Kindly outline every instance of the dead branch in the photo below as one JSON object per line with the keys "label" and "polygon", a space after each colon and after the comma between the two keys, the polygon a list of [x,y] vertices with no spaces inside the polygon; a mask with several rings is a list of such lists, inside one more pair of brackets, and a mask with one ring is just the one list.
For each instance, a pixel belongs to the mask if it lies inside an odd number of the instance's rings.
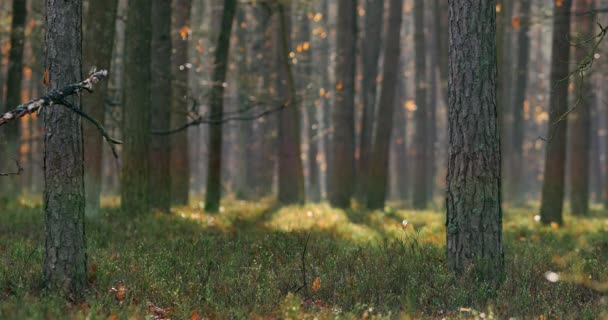
{"label": "dead branch", "polygon": [[24,170],[20,165],[20,163],[16,160],[15,159],[15,163],[17,167],[17,171],[14,172],[0,173],[0,176],[3,177],[16,175],[20,175]]}

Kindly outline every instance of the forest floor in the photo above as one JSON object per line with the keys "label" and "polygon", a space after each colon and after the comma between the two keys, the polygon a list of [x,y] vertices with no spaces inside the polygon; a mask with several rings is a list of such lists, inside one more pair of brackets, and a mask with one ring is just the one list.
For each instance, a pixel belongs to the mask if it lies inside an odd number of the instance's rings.
{"label": "forest floor", "polygon": [[504,215],[504,238],[506,257],[506,278],[498,290],[483,284],[472,274],[464,279],[455,279],[446,268],[444,213],[437,211],[387,210],[371,212],[360,210],[341,211],[322,204],[278,208],[267,202],[250,202],[229,201],[219,214],[207,214],[197,207],[176,208],[171,215],[154,214],[134,218],[108,206],[100,218],[86,220],[89,273],[89,288],[86,303],[73,305],[42,290],[42,266],[44,241],[44,223],[40,206],[26,203],[0,211],[0,319],[202,319],[206,318],[299,319],[386,319],[608,319],[608,212],[594,211],[590,217],[578,218],[567,215],[565,227],[543,226],[535,221],[536,208],[507,209]]}

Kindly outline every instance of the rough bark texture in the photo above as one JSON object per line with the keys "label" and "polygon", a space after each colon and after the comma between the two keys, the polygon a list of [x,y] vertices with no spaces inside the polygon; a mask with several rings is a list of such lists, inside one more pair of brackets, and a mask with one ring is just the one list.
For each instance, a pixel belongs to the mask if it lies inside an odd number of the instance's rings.
{"label": "rough bark texture", "polygon": [[387,195],[389,160],[390,145],[393,123],[393,117],[397,92],[397,86],[400,82],[399,77],[400,70],[399,66],[400,52],[400,35],[402,19],[403,4],[403,0],[389,0],[389,13],[386,31],[385,32],[383,67],[383,78],[382,87],[378,109],[378,125],[375,130],[373,148],[369,170],[369,186],[367,200],[367,206],[371,209],[383,209]]}
{"label": "rough bark texture", "polygon": [[[575,73],[575,99],[572,112],[568,116],[570,130],[569,149],[569,163],[570,203],[571,212],[576,215],[587,215],[589,210],[590,155],[591,139],[591,117],[592,99],[591,70],[582,70]],[[588,14],[576,18],[575,35],[576,43],[582,43],[594,37],[596,20],[594,14]],[[592,41],[576,46],[575,51],[576,62],[583,62],[596,42]],[[592,0],[576,0],[574,5],[575,11],[588,12],[595,9]]]}
{"label": "rough bark texture", "polygon": [[424,0],[415,0],[414,9],[414,28],[415,56],[415,78],[416,92],[415,97],[416,103],[415,120],[416,126],[414,142],[415,164],[413,199],[413,206],[417,209],[422,209],[426,208],[428,200],[428,161],[427,156],[430,148],[429,144],[428,129],[428,110],[427,100],[428,94],[426,46],[424,24]]}
{"label": "rough bark texture", "polygon": [[[25,41],[26,5],[26,0],[13,0],[12,9],[12,19],[10,37],[10,48],[8,62],[6,85],[5,113],[21,103],[21,93],[23,73],[23,54]],[[0,170],[7,168],[14,163],[14,159],[19,159],[20,122],[15,122],[7,127],[4,135],[7,145],[3,146],[3,151],[0,155]],[[0,203],[8,201],[16,198],[20,191],[19,177],[15,176],[10,176],[3,179],[0,195]]]}
{"label": "rough bark texture", "polygon": [[[210,113],[214,119],[222,119],[223,115],[223,105],[226,74],[228,67],[228,61],[230,46],[230,38],[237,5],[236,0],[225,0],[220,31],[215,54],[214,67],[210,97]],[[221,194],[222,133],[222,124],[212,124],[209,128],[209,156],[207,180],[205,206],[205,210],[211,212],[216,212],[219,210]]]}
{"label": "rough bark texture", "polygon": [[[43,111],[45,126],[44,174],[45,182],[44,203],[45,219],[45,250],[44,271],[46,286],[54,291],[58,291],[75,301],[82,300],[87,282],[87,262],[84,225],[85,202],[82,128],[80,117],[66,108],[54,107],[45,107]],[[49,78],[48,90],[52,91],[81,80],[82,58],[82,1],[46,0],[46,59],[45,63]],[[77,96],[66,98],[70,103],[79,108],[81,99]]]}
{"label": "rough bark texture", "polygon": [[122,207],[128,214],[142,214],[149,212],[149,170],[150,166],[149,161],[150,142],[151,96],[151,73],[150,69],[151,61],[151,11],[152,3],[148,0],[129,0],[128,9],[128,17],[126,29],[125,82],[124,127],[124,161],[122,169],[122,181],[121,185]]}
{"label": "rough bark texture", "polygon": [[382,35],[382,31],[384,11],[384,0],[366,0],[365,11],[366,11],[364,32],[361,45],[362,55],[363,74],[362,85],[362,99],[363,109],[361,123],[361,130],[359,144],[359,153],[357,179],[357,197],[359,201],[365,201],[368,191],[367,185],[370,173],[370,163],[372,148],[372,134],[374,130],[374,119],[376,108],[377,82],[379,67],[379,61]]}
{"label": "rough bark texture", "polygon": [[300,203],[305,202],[305,190],[302,159],[301,158],[301,129],[299,109],[297,109],[294,76],[291,70],[289,59],[290,46],[291,22],[289,18],[289,8],[278,4],[278,13],[276,14],[275,41],[277,83],[279,103],[287,103],[286,107],[278,115],[279,126],[278,135],[278,199],[281,204]]}
{"label": "rough bark texture", "polygon": [[[188,78],[189,70],[185,66],[188,62],[188,51],[189,37],[182,37],[181,30],[185,27],[189,27],[191,11],[191,4],[192,0],[174,0],[173,48],[174,52],[172,66],[172,73],[173,81],[171,109],[171,121],[172,127],[178,127],[189,121],[187,116],[190,105],[188,86],[189,81]],[[190,184],[190,163],[189,158],[188,135],[187,131],[183,131],[170,136],[171,154],[171,191],[172,203],[176,205],[187,205],[188,203]]]}
{"label": "rough bark texture", "polygon": [[512,145],[511,152],[513,153],[511,158],[509,175],[511,180],[510,194],[508,198],[518,204],[523,204],[524,200],[524,167],[523,163],[524,155],[524,150],[523,146],[524,142],[525,125],[524,116],[524,105],[526,98],[526,91],[528,80],[530,49],[530,39],[529,35],[530,29],[530,11],[532,0],[519,0],[519,12],[520,26],[518,32],[517,66],[515,76],[516,81],[515,90],[513,97],[512,124]]}
{"label": "rough bark texture", "polygon": [[496,17],[495,12],[496,0],[474,0],[472,1],[451,1],[449,7],[450,20],[449,27],[450,42],[449,59],[449,82],[448,86],[449,104],[449,133],[447,191],[447,222],[446,220],[448,262],[450,269],[459,274],[475,270],[492,280],[498,280],[502,273],[504,265],[504,255],[502,243],[502,217],[500,191],[500,144],[496,100],[496,80],[497,76],[496,53]]}
{"label": "rough bark texture", "polygon": [[[152,79],[151,86],[151,129],[155,131],[165,131],[170,129],[171,105],[171,56],[172,52],[171,35],[171,2],[164,0],[153,0],[152,9],[151,72]],[[164,212],[169,212],[171,207],[170,144],[170,137],[166,135],[152,135],[150,145],[150,207]]]}
{"label": "rough bark texture", "polygon": [[354,188],[354,166],[355,138],[354,122],[355,106],[354,101],[356,58],[357,18],[357,0],[338,0],[337,47],[335,77],[336,75],[335,96],[335,104],[332,111],[333,137],[331,144],[330,168],[330,179],[328,189],[328,195],[329,201],[332,206],[343,208],[349,207]]}
{"label": "rough bark texture", "polygon": [[553,36],[552,41],[552,54],[550,84],[551,91],[549,104],[550,108],[549,117],[549,131],[546,152],[540,214],[542,223],[549,224],[553,222],[563,224],[563,214],[564,182],[566,158],[567,121],[560,119],[568,109],[568,81],[564,81],[569,75],[570,43],[564,40],[564,35],[570,35],[570,12],[572,4],[572,0],[564,0],[560,6],[556,4],[554,8]]}
{"label": "rough bark texture", "polygon": [[[94,67],[101,69],[110,70],[113,48],[118,0],[108,0],[106,1],[90,1],[86,14],[88,23],[84,41],[84,70],[89,70]],[[85,122],[83,125],[85,158],[85,175],[86,209],[87,216],[98,216],[100,207],[100,201],[103,153],[102,145],[103,145],[102,137],[95,126]],[[98,86],[94,95],[90,95],[83,99],[83,110],[102,124],[105,122],[106,104],[108,97],[108,81],[102,81]]]}

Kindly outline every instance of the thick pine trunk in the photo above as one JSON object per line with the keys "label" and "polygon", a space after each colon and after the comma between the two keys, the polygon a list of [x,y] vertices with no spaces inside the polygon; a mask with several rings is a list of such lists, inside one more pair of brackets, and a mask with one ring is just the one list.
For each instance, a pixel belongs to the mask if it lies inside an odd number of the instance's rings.
{"label": "thick pine trunk", "polygon": [[275,19],[275,58],[277,77],[276,86],[278,91],[279,103],[286,103],[285,108],[278,115],[278,172],[278,201],[283,204],[300,203],[305,202],[305,190],[302,159],[301,158],[301,129],[300,118],[295,89],[294,75],[291,70],[289,58],[290,46],[291,22],[289,18],[289,8],[279,4]]}
{"label": "thick pine trunk", "polygon": [[548,126],[548,140],[546,149],[544,175],[540,213],[542,223],[547,224],[554,223],[563,224],[563,207],[566,154],[567,120],[561,118],[568,109],[568,81],[563,81],[569,76],[570,43],[564,40],[564,35],[570,35],[570,21],[572,0],[564,0],[561,5],[555,4],[554,9],[552,48],[552,55],[550,85],[551,91],[549,104],[550,108]]}
{"label": "thick pine trunk", "polygon": [[[215,54],[213,75],[212,80],[212,86],[210,94],[210,112],[213,120],[220,121],[223,117],[223,108],[226,75],[228,67],[228,61],[230,46],[230,39],[232,32],[232,27],[236,11],[237,4],[236,0],[225,0],[221,24],[220,33],[217,42],[217,46]],[[207,179],[205,205],[205,210],[209,212],[216,212],[219,210],[221,194],[222,146],[222,133],[223,125],[219,123],[210,124],[209,131],[209,157]]]}
{"label": "thick pine trunk", "polygon": [[389,0],[389,16],[385,33],[383,67],[383,78],[382,87],[378,109],[378,125],[375,130],[373,147],[371,157],[368,194],[367,199],[367,206],[371,209],[383,209],[387,195],[390,144],[392,131],[394,109],[398,91],[396,86],[400,83],[399,79],[400,42],[400,35],[402,19],[403,4],[403,0]]}
{"label": "thick pine trunk", "polygon": [[[89,70],[94,67],[102,69],[110,70],[113,50],[118,0],[109,0],[105,1],[90,1],[86,15],[88,23],[84,41],[84,70]],[[100,201],[103,153],[103,142],[97,128],[89,123],[83,123],[84,138],[86,209],[87,216],[99,216]],[[106,103],[108,96],[108,81],[103,81],[96,89],[96,93],[83,99],[83,107],[86,112],[101,123],[105,123]]]}
{"label": "thick pine trunk", "polygon": [[384,11],[384,0],[366,0],[365,14],[365,27],[361,45],[362,49],[363,78],[362,81],[362,99],[363,109],[361,123],[361,130],[359,144],[359,155],[357,173],[357,188],[356,193],[358,200],[364,202],[368,192],[368,183],[370,172],[370,163],[372,148],[372,135],[374,128],[374,120],[376,108],[377,82],[379,67],[379,61],[382,35],[382,31]]}
{"label": "thick pine trunk", "polygon": [[[591,119],[592,97],[591,70],[585,69],[575,73],[574,83],[576,95],[572,111],[568,116],[570,130],[569,149],[569,163],[570,203],[571,212],[576,215],[587,215],[589,210],[589,186],[591,134]],[[576,19],[576,26],[575,35],[576,43],[583,43],[595,36],[595,14],[587,14]],[[585,59],[596,42],[592,41],[577,46],[575,50],[575,58],[579,63]],[[576,0],[574,8],[578,12],[591,12],[595,8],[592,0]]]}
{"label": "thick pine trunk", "polygon": [[[171,33],[171,1],[154,0],[152,4],[152,32],[151,73],[152,77],[151,88],[151,130],[156,131],[168,131],[170,127],[172,89],[171,82],[171,56],[172,52]],[[166,135],[152,135],[150,143],[150,202],[151,208],[169,213],[171,205],[170,146],[170,137]]]}
{"label": "thick pine trunk", "polygon": [[427,99],[428,95],[426,47],[424,19],[425,14],[424,7],[424,0],[415,0],[414,9],[414,24],[415,62],[415,79],[416,91],[415,98],[416,102],[415,121],[416,128],[414,141],[415,165],[414,183],[415,187],[413,191],[413,206],[417,209],[426,209],[428,201],[428,158],[427,158],[429,147],[428,126],[428,110]]}
{"label": "thick pine trunk", "polygon": [[520,26],[518,32],[518,37],[517,66],[515,76],[515,91],[513,96],[512,125],[512,141],[510,168],[509,175],[511,180],[510,195],[507,197],[512,200],[516,204],[521,205],[524,201],[524,166],[523,162],[524,156],[524,150],[523,146],[524,142],[525,125],[524,118],[524,105],[526,98],[526,92],[528,80],[528,70],[530,54],[530,11],[532,0],[519,0],[519,12]]}
{"label": "thick pine trunk", "polygon": [[[6,95],[4,111],[7,112],[19,105],[21,101],[23,70],[23,55],[25,40],[25,27],[27,10],[26,7],[26,0],[13,0],[12,9],[12,19],[10,37],[10,49],[9,53],[6,83]],[[4,137],[7,144],[3,146],[3,151],[0,155],[0,170],[4,170],[13,164],[16,159],[19,159],[20,147],[20,122],[17,121],[7,126]],[[0,194],[0,203],[13,200],[20,192],[21,187],[17,176],[4,177]]]}
{"label": "thick pine trunk", "polygon": [[336,63],[335,105],[332,111],[333,133],[333,138],[330,146],[331,150],[329,170],[330,178],[328,189],[328,196],[330,204],[335,207],[346,208],[350,207],[351,198],[354,191],[355,173],[354,162],[355,144],[354,137],[355,133],[354,124],[355,107],[354,100],[356,60],[357,16],[357,0],[338,0],[337,46]]}
{"label": "thick pine trunk", "polygon": [[500,148],[499,129],[497,116],[496,93],[497,66],[496,61],[496,0],[474,0],[470,1],[450,1],[450,16],[449,30],[450,38],[449,62],[450,68],[448,89],[449,101],[449,135],[447,189],[447,246],[449,268],[459,274],[477,270],[492,282],[500,279],[504,266],[504,253],[502,243],[502,217],[500,191]]}
{"label": "thick pine trunk", "polygon": [[[84,227],[85,196],[84,187],[83,142],[81,120],[79,116],[64,107],[46,107],[43,111],[45,129],[44,173],[45,183],[44,201],[45,221],[45,250],[44,271],[46,286],[54,291],[59,291],[73,301],[80,301],[83,297],[87,282],[87,260]],[[46,0],[46,69],[49,77],[48,90],[52,91],[80,81],[82,77],[82,1]],[[80,108],[80,97],[72,96],[67,100],[76,107]]]}
{"label": "thick pine trunk", "polygon": [[[191,4],[193,0],[174,0],[173,48],[172,73],[173,82],[172,87],[171,116],[171,127],[177,127],[182,125],[188,121],[188,113],[191,106],[191,102],[188,89],[189,79],[188,75],[190,71],[186,66],[188,62],[188,48],[189,40],[188,31],[190,27]],[[188,135],[188,131],[182,131],[171,136],[170,140],[171,150],[171,167],[170,171],[171,177],[171,198],[172,204],[179,205],[188,205],[190,185],[190,169]]]}
{"label": "thick pine trunk", "polygon": [[128,9],[128,17],[126,29],[125,78],[125,100],[123,126],[124,124],[124,160],[122,171],[121,191],[122,199],[122,208],[129,214],[144,214],[148,212],[150,204],[149,179],[149,154],[150,150],[151,90],[151,34],[152,30],[151,11],[152,3],[148,0],[129,0]]}

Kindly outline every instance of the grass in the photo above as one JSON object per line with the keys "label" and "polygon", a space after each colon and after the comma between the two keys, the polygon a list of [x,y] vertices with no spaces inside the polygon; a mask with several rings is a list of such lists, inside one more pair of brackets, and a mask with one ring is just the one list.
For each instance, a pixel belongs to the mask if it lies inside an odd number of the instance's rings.
{"label": "grass", "polygon": [[[473,274],[465,279],[455,279],[446,268],[444,215],[440,212],[430,211],[418,212],[388,208],[384,211],[336,210],[322,204],[277,208],[267,201],[253,203],[230,201],[218,215],[207,214],[198,208],[176,208],[171,215],[152,214],[134,218],[127,217],[117,209],[107,208],[99,218],[87,220],[87,232],[90,285],[86,303],[74,306],[43,290],[41,283],[44,236],[42,209],[24,202],[0,213],[0,319],[200,319],[207,318],[312,319],[355,318],[384,319],[608,319],[608,299],[605,285],[608,281],[608,215],[598,211],[588,218],[566,217],[566,227],[544,227],[534,221],[535,209],[512,209],[505,212],[506,279],[500,288],[494,289],[478,282]],[[544,279],[547,271],[557,272],[561,279],[553,283]],[[305,265],[305,282],[302,270]]]}

